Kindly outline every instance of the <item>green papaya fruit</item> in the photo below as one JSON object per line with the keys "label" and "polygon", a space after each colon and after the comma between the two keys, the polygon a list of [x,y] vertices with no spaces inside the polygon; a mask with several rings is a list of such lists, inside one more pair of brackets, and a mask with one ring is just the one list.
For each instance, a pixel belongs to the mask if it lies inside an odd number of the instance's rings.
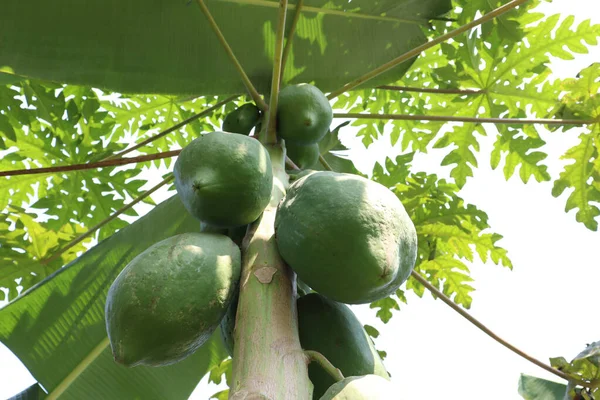
{"label": "green papaya fruit", "polygon": [[388,189],[380,184],[356,175],[321,171],[306,175],[293,183],[278,206],[275,222],[275,235],[280,255],[305,283],[317,292],[333,300],[350,304],[369,303],[386,297],[395,292],[413,270],[417,253],[417,237],[415,228],[399,199]]}
{"label": "green papaya fruit", "polygon": [[354,376],[348,377],[332,385],[319,400],[389,400],[398,398],[394,391],[390,382],[376,375],[366,375],[364,376]]}
{"label": "green papaya fruit", "polygon": [[200,232],[209,233],[216,233],[228,236],[235,243],[239,246],[241,246],[242,241],[247,231],[248,226],[246,225],[241,226],[232,228],[226,228],[216,227],[201,221],[200,226]]}
{"label": "green papaya fruit", "polygon": [[301,145],[297,145],[290,143],[286,145],[286,153],[289,158],[301,169],[308,169],[315,165],[318,162],[320,153],[319,151],[319,147],[317,144]]}
{"label": "green papaya fruit", "polygon": [[175,186],[183,204],[190,214],[201,221],[220,228],[229,228],[246,225],[256,220],[270,201],[273,179],[270,157],[266,149],[255,139],[241,135],[217,131],[205,134],[195,139],[182,150],[174,166]]}
{"label": "green papaya fruit", "polygon": [[315,144],[325,136],[331,124],[333,117],[333,113],[332,108],[327,98],[319,89],[312,85],[308,84],[289,85],[282,89],[279,94],[277,113],[277,129],[279,137],[290,143],[301,145]]}
{"label": "green papaya fruit", "polygon": [[187,233],[174,236],[153,245],[133,259],[116,278],[108,291],[105,308],[105,319],[107,332],[115,361],[129,367],[138,365],[159,366],[172,364],[190,355],[207,341],[220,323],[234,296],[240,278],[241,268],[241,257],[239,248],[227,236],[208,233]]}
{"label": "green papaya fruit", "polygon": [[228,132],[249,135],[252,129],[256,126],[260,119],[261,115],[260,109],[251,103],[246,103],[230,113],[224,118],[222,126],[223,131]]}
{"label": "green papaya fruit", "polygon": [[[314,350],[324,355],[345,376],[353,376],[373,374],[389,379],[389,376],[379,356],[363,326],[350,309],[346,305],[332,301],[317,293],[311,293],[298,299],[297,303],[299,334],[303,350]],[[333,378],[317,363],[313,362],[308,367],[309,377],[314,386],[313,399],[319,399],[334,382]]]}

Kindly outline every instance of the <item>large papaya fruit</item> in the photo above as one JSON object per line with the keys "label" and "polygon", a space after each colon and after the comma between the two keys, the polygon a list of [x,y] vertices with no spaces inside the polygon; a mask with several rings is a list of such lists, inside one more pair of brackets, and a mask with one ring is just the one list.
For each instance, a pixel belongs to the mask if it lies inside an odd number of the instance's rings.
{"label": "large papaya fruit", "polygon": [[363,376],[357,376],[347,377],[331,386],[319,400],[385,400],[398,399],[397,395],[393,391],[390,382],[376,375],[367,375]]}
{"label": "large papaya fruit", "polygon": [[308,84],[289,85],[282,89],[279,94],[277,113],[277,129],[279,137],[283,138],[285,141],[299,145],[315,144],[324,137],[328,131],[333,118],[332,108],[327,98],[319,89],[312,85]]}
{"label": "large papaya fruit", "polygon": [[208,340],[221,321],[237,289],[241,270],[241,257],[239,248],[227,236],[208,233],[186,233],[169,238],[155,244],[133,259],[116,278],[108,291],[105,309],[106,327],[115,361],[129,367],[137,365],[160,366],[174,363],[188,356]]}
{"label": "large papaya fruit", "polygon": [[[312,350],[322,353],[345,376],[353,376],[373,374],[389,379],[389,376],[377,352],[362,325],[351,310],[346,305],[332,301],[316,293],[311,293],[298,299],[297,304],[300,342],[304,350]],[[334,382],[333,378],[323,370],[321,366],[313,362],[308,367],[309,377],[314,386],[313,399],[319,399]]]}
{"label": "large papaya fruit", "polygon": [[191,215],[200,220],[216,227],[233,227],[246,225],[254,221],[260,216],[270,200],[273,178],[270,157],[266,149],[255,139],[241,135],[223,132],[212,132],[201,136],[190,143],[182,150],[174,166],[175,185],[182,202]]}
{"label": "large papaya fruit", "polygon": [[278,207],[275,223],[276,240],[281,256],[305,283],[316,291],[333,300],[350,304],[368,303],[385,297],[395,292],[410,274],[416,261],[417,239],[415,228],[399,199],[388,189],[382,185],[356,175],[322,171],[305,175],[291,185],[285,197]]}
{"label": "large papaya fruit", "polygon": [[256,126],[260,119],[261,115],[260,110],[253,103],[246,103],[230,113],[224,118],[222,126],[223,131],[228,132],[249,135],[252,129]]}

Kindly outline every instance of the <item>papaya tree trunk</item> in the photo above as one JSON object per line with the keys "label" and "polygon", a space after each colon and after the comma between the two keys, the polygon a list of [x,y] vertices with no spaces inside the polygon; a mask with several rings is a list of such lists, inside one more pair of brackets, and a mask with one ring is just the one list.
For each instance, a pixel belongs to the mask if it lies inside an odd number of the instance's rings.
{"label": "papaya tree trunk", "polygon": [[232,384],[230,390],[230,399],[310,400],[312,394],[312,384],[308,379],[307,362],[299,341],[297,320],[295,275],[283,261],[279,255],[275,241],[274,230],[274,222],[277,205],[284,195],[288,184],[288,178],[284,168],[285,153],[280,145],[266,145],[271,157],[274,179],[273,189],[270,203],[259,220],[252,225],[247,234],[242,245],[242,273],[240,287],[240,295],[234,332],[234,350]]}

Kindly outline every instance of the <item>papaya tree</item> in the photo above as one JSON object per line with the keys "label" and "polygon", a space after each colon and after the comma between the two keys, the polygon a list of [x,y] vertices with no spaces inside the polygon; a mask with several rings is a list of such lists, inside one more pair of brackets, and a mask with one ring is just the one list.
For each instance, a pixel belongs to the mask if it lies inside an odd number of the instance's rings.
{"label": "papaya tree", "polygon": [[[600,63],[594,63],[569,79],[551,79],[550,57],[570,59],[597,44],[600,26],[535,12],[542,0],[321,1],[143,1],[25,2],[13,0],[4,3],[0,17],[0,185],[0,294],[7,303],[0,311],[0,339],[27,367],[39,383],[21,394],[25,398],[72,399],[185,399],[207,373],[214,382],[226,374],[229,390],[214,395],[219,399],[332,399],[339,393],[390,396],[383,388],[390,378],[371,339],[378,332],[363,326],[345,304],[368,304],[385,323],[410,291],[420,296],[427,290],[505,347],[565,381],[565,387],[522,375],[518,391],[526,398],[597,396],[600,385],[599,345],[593,344],[571,362],[558,357],[545,364],[502,339],[466,312],[472,303],[469,267],[475,256],[512,269],[507,250],[500,246],[484,211],[459,196],[477,166],[480,135],[490,134],[482,124],[494,124],[497,131],[489,162],[508,179],[517,173],[521,181],[550,181],[541,130],[581,129],[579,143],[562,156],[571,162],[554,182],[553,197],[571,191],[564,210],[576,210],[575,220],[594,232],[598,227],[600,192]],[[340,138],[343,131],[352,129],[368,147],[388,129],[401,154],[380,164],[367,177],[339,153],[348,150]],[[447,151],[440,167],[450,168],[450,181],[413,168],[413,157],[435,148]],[[321,329],[333,336],[315,339],[313,332]],[[102,34],[89,25],[102,20]],[[155,205],[156,194],[170,198]],[[346,344],[337,350],[326,342]]]}

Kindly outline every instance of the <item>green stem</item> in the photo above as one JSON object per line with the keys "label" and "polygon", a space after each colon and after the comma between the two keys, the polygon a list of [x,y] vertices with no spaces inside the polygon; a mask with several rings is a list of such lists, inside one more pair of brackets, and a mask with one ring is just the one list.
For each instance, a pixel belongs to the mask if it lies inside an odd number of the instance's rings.
{"label": "green stem", "polygon": [[439,94],[446,94],[469,95],[476,95],[488,93],[486,90],[457,89],[451,89],[429,88],[422,88],[402,86],[388,85],[383,85],[378,87],[375,89],[390,90],[402,91],[409,92],[426,93]]}
{"label": "green stem", "polygon": [[337,368],[323,355],[317,351],[305,350],[304,352],[310,362],[316,362],[337,382],[338,382],[344,379],[342,372]]}
{"label": "green stem", "polygon": [[194,121],[211,113],[211,112],[232,101],[239,97],[239,95],[234,95],[218,103],[203,111],[192,116],[169,128],[161,132],[156,135],[151,137],[132,147],[121,152],[117,153],[102,160],[103,161],[115,159],[120,158],[125,155],[146,145]]}
{"label": "green stem", "polygon": [[210,12],[202,0],[197,0],[197,2],[208,21],[211,27],[224,48],[226,53],[230,58],[241,77],[245,86],[255,103],[261,110],[266,111],[268,107],[267,105],[253,85],[228,43]]}
{"label": "green stem", "polygon": [[288,33],[285,47],[283,51],[282,64],[281,71],[280,80],[282,83],[288,58],[291,51],[293,40],[297,26],[301,13],[303,4],[303,0],[297,0],[296,7],[293,19],[292,24]]}
{"label": "green stem", "polygon": [[411,276],[439,298],[445,303],[462,316],[493,339],[511,351],[541,368],[561,378],[578,384],[585,387],[595,388],[600,384],[600,380],[596,380],[589,382],[581,380],[556,369],[546,364],[527,354],[513,345],[501,338],[471,315],[456,304],[442,292],[434,286],[424,277],[415,271],[412,271]]}
{"label": "green stem", "polygon": [[5,176],[27,175],[38,174],[63,172],[67,172],[92,169],[118,166],[173,157],[178,155],[182,150],[174,150],[165,152],[140,156],[135,157],[114,159],[91,163],[70,165],[53,167],[49,167],[4,171],[0,171],[0,177]]}
{"label": "green stem", "polygon": [[295,275],[280,257],[275,240],[274,222],[277,206],[285,194],[288,184],[288,177],[285,171],[284,151],[280,145],[267,145],[273,168],[274,182],[271,200],[260,219],[251,225],[242,244],[242,273],[240,287],[240,295],[234,331],[234,346],[232,381],[229,398],[242,399],[259,398],[301,400],[309,400],[311,385],[308,376],[306,360],[299,341],[297,315],[295,299],[296,292]]}
{"label": "green stem", "polygon": [[447,116],[425,115],[389,114],[346,113],[345,113],[334,113],[334,118],[374,119],[379,120],[399,120],[422,121],[460,122],[475,123],[513,124],[531,124],[554,125],[586,125],[598,123],[598,120],[557,119],[538,119],[516,118],[496,118],[474,117]]}
{"label": "green stem", "polygon": [[528,1],[529,0],[513,0],[508,3],[488,13],[480,18],[473,21],[434,39],[407,52],[393,60],[379,67],[347,84],[338,90],[329,94],[328,98],[331,100],[348,91],[353,89],[367,81],[385,72],[431,48],[456,36],[493,19],[511,10]]}
{"label": "green stem", "polygon": [[329,171],[333,171],[333,169],[325,159],[323,156],[324,155],[319,155],[319,160],[322,165],[325,169]]}
{"label": "green stem", "polygon": [[269,108],[267,129],[266,130],[266,137],[261,138],[261,143],[272,144],[277,143],[276,122],[277,109],[280,84],[280,77],[282,73],[282,57],[286,18],[288,2],[287,0],[280,0],[280,4],[276,37],[274,56],[271,89],[271,94]]}
{"label": "green stem", "polygon": [[125,212],[146,198],[171,181],[175,176],[170,175],[161,182],[135,199],[130,203],[124,206],[108,217],[81,235],[71,241],[65,246],[57,251],[50,257],[39,262],[43,265],[46,265],[53,261],[70,249],[82,241]]}

